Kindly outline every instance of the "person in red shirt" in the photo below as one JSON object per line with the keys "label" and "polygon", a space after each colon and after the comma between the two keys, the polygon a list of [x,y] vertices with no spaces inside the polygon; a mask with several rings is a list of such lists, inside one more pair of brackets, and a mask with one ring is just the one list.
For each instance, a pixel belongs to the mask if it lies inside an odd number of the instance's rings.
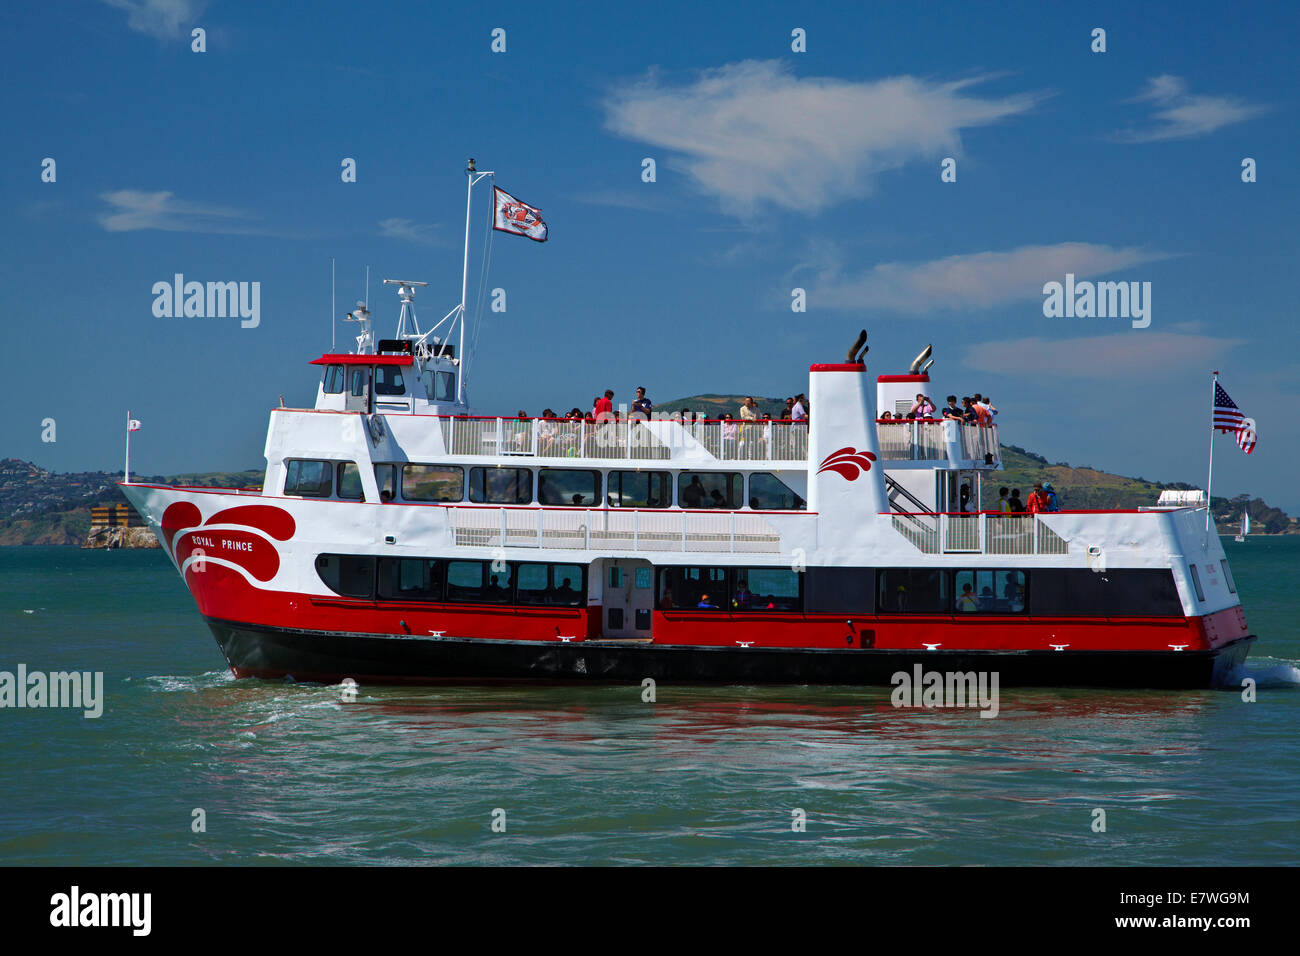
{"label": "person in red shirt", "polygon": [[614,420],[612,400],[615,392],[611,389],[607,389],[602,397],[597,400],[593,409],[593,416],[597,422],[610,421]]}
{"label": "person in red shirt", "polygon": [[1041,483],[1035,483],[1027,504],[1027,511],[1033,513],[1048,512],[1050,509],[1050,500]]}

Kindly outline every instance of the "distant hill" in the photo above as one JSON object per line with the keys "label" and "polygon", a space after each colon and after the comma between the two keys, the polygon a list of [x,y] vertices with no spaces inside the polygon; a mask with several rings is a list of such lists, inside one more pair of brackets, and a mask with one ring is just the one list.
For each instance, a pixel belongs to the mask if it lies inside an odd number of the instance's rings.
{"label": "distant hill", "polygon": [[[0,545],[81,545],[86,539],[90,525],[91,507],[126,501],[115,483],[121,480],[121,472],[55,473],[18,459],[0,459]],[[263,471],[195,473],[170,476],[133,475],[133,480],[149,483],[206,485],[217,487],[261,487]]]}
{"label": "distant hill", "polygon": [[[56,544],[81,545],[88,535],[91,506],[124,501],[116,485],[121,473],[99,472],[56,474],[17,459],[0,460],[0,545]],[[1064,509],[1136,508],[1155,504],[1161,489],[1192,489],[1193,485],[1120,476],[1085,466],[1074,467],[1065,462],[1049,463],[1044,457],[1015,446],[1002,445],[1003,470],[984,475],[985,502],[996,501],[998,487],[1005,485],[1027,494],[1035,481],[1051,480]],[[1244,495],[1231,498],[1213,498],[1214,517],[1221,531],[1229,531],[1239,526],[1243,507],[1249,509],[1254,532],[1279,533],[1300,530],[1296,521],[1260,499]],[[260,469],[238,472],[194,473],[170,476],[134,476],[136,480],[149,483],[261,488],[263,473]],[[745,395],[702,394],[656,404],[656,411],[671,412],[685,408],[714,419],[726,411],[736,415]],[[755,396],[760,409],[776,416],[784,410],[784,397]]]}

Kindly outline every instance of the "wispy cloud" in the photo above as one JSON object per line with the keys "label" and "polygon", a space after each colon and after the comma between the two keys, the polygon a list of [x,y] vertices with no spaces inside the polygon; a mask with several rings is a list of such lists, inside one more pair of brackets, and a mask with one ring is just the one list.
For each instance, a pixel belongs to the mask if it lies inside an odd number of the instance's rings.
{"label": "wispy cloud", "polygon": [[1135,247],[1113,247],[1101,244],[1066,242],[1052,245],[1027,245],[1009,251],[962,254],[920,263],[882,263],[859,275],[843,275],[835,265],[825,268],[810,285],[808,300],[819,308],[859,310],[869,308],[918,313],[947,309],[985,308],[1042,295],[1043,283],[1063,280],[1067,272],[1080,278],[1107,274],[1123,268],[1167,258],[1166,253]]}
{"label": "wispy cloud", "polygon": [[576,201],[588,204],[641,211],[661,211],[667,209],[670,204],[661,196],[654,193],[655,185],[645,185],[642,190],[630,190],[596,189],[572,196]]}
{"label": "wispy cloud", "polygon": [[781,61],[743,61],[703,72],[694,82],[672,86],[656,71],[611,92],[605,103],[607,129],[620,136],[674,152],[685,170],[704,190],[719,197],[729,211],[746,215],[765,203],[810,213],[844,200],[870,195],[877,175],[911,161],[960,154],[960,130],[991,124],[1027,112],[1043,99],[1045,94],[1027,93],[998,98],[974,96],[969,89],[982,79],[942,83],[911,76],[857,82],[825,77],[798,78]]}
{"label": "wispy cloud", "polygon": [[169,191],[149,192],[125,189],[102,194],[110,208],[97,217],[101,226],[108,232],[124,232],[144,230],[232,234],[259,232],[247,220],[247,214],[240,210],[179,200]]}
{"label": "wispy cloud", "polygon": [[434,245],[439,241],[434,232],[436,226],[432,224],[418,224],[409,219],[401,218],[389,218],[379,222],[380,236],[427,245]]}
{"label": "wispy cloud", "polygon": [[977,344],[969,350],[963,360],[965,366],[983,372],[1012,375],[1018,378],[1054,381],[1062,378],[1103,380],[1110,379],[1146,380],[1183,374],[1189,368],[1207,368],[1206,363],[1242,344],[1244,340],[1168,332],[1131,331],[1106,335],[1071,338],[1032,337]]}
{"label": "wispy cloud", "polygon": [[1233,96],[1192,95],[1188,93],[1185,79],[1168,74],[1150,78],[1141,92],[1129,102],[1153,103],[1152,123],[1147,128],[1122,130],[1112,137],[1120,142],[1141,143],[1195,137],[1211,133],[1225,126],[1251,119],[1266,112],[1268,107],[1252,104]]}
{"label": "wispy cloud", "polygon": [[206,0],[102,0],[109,6],[127,12],[127,26],[134,31],[163,40],[171,40],[181,35],[181,27],[191,25],[206,6]]}

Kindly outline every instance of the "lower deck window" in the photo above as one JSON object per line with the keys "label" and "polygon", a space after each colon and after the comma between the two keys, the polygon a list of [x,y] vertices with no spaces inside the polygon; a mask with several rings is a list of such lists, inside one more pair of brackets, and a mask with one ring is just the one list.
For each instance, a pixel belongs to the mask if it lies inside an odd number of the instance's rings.
{"label": "lower deck window", "polygon": [[694,566],[690,567],[667,567],[660,570],[657,606],[662,610],[675,609],[718,610],[736,612],[799,611],[803,608],[802,575],[788,568],[748,567],[731,568]]}
{"label": "lower deck window", "polygon": [[1023,613],[1026,609],[1026,577],[1023,571],[999,569],[957,570],[954,579],[955,612],[960,613]]}
{"label": "lower deck window", "polygon": [[316,570],[322,582],[335,593],[346,597],[372,599],[375,592],[375,579],[376,559],[372,556],[321,554],[316,558]]}
{"label": "lower deck window", "polygon": [[882,612],[915,613],[949,613],[951,609],[948,586],[948,571],[941,569],[882,569],[879,573],[877,608]]}

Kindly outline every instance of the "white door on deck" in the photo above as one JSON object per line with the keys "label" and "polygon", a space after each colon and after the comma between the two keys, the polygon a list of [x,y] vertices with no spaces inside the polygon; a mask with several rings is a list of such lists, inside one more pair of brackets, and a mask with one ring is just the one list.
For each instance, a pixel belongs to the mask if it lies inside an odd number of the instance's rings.
{"label": "white door on deck", "polygon": [[645,560],[630,559],[626,560],[606,560],[603,585],[603,606],[604,622],[603,633],[605,637],[650,638],[654,587],[654,568]]}

